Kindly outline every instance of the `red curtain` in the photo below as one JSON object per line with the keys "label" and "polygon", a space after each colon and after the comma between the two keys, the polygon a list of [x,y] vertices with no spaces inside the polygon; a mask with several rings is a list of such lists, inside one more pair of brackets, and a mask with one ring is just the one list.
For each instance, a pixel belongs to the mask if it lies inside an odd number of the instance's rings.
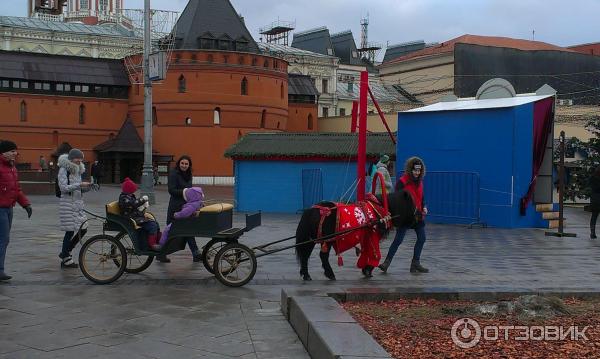
{"label": "red curtain", "polygon": [[533,162],[532,175],[528,190],[525,196],[521,198],[520,205],[520,213],[523,217],[526,213],[526,209],[533,196],[538,174],[544,158],[548,137],[551,132],[553,121],[553,107],[554,98],[551,97],[546,99],[538,101],[534,103],[534,111],[533,115],[534,119],[533,130]]}

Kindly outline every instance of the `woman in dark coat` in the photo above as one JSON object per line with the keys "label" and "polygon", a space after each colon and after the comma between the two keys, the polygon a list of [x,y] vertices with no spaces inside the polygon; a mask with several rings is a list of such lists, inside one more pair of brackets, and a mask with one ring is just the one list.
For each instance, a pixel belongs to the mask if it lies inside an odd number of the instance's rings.
{"label": "woman in dark coat", "polygon": [[[168,179],[168,190],[170,197],[167,215],[167,225],[172,222],[174,213],[180,211],[186,202],[183,196],[183,189],[192,187],[192,161],[190,157],[186,155],[182,155],[178,160],[174,169],[171,170]],[[192,253],[194,262],[198,262],[201,261],[201,254],[194,238],[192,237],[187,238],[187,243]],[[171,262],[166,256],[158,256],[157,259],[161,262]]]}
{"label": "woman in dark coat", "polygon": [[597,237],[595,231],[596,223],[598,216],[600,212],[600,165],[594,171],[589,181],[589,183],[591,190],[591,196],[590,205],[592,214],[590,221],[590,232],[591,230],[590,239],[596,239]]}

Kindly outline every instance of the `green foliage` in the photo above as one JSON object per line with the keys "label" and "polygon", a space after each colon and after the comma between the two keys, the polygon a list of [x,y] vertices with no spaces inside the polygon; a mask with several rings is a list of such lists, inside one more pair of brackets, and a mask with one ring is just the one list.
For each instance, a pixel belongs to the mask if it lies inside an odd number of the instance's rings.
{"label": "green foliage", "polygon": [[[586,143],[575,138],[566,141],[565,147],[571,147],[570,149],[581,152],[586,153],[587,157],[577,161],[578,167],[572,169],[569,183],[565,187],[565,197],[574,201],[576,196],[585,199],[590,197],[590,189],[588,183],[590,177],[596,167],[600,165],[600,116],[597,116],[588,122],[585,127],[589,131],[594,135]],[[559,162],[558,155],[558,149],[555,149],[555,162]]]}

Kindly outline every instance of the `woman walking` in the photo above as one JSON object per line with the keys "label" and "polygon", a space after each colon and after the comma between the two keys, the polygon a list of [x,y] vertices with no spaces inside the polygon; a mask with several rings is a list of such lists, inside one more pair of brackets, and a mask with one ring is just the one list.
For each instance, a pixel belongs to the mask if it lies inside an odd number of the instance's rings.
{"label": "woman walking", "polygon": [[15,166],[15,162],[18,155],[17,146],[14,142],[7,140],[0,140],[0,282],[9,280],[13,277],[5,273],[5,259],[12,225],[13,213],[13,208],[17,202],[24,208],[29,218],[32,214],[31,204],[21,189],[18,178],[18,173]]}
{"label": "woman walking", "polygon": [[[427,273],[428,269],[424,267],[420,264],[420,258],[422,250],[426,240],[425,227],[425,223],[424,219],[428,211],[424,201],[423,182],[423,178],[425,174],[425,166],[422,160],[417,157],[410,157],[405,164],[405,172],[396,185],[396,191],[404,190],[410,194],[415,205],[417,222],[414,228],[417,238],[414,249],[413,256],[410,268],[410,273]],[[398,248],[402,242],[409,227],[403,227],[397,229],[394,240],[389,249],[385,260],[379,267],[383,272],[387,271]]]}
{"label": "woman walking", "polygon": [[[174,169],[171,170],[168,179],[168,190],[170,197],[167,215],[167,226],[171,223],[173,219],[174,213],[180,211],[186,202],[183,195],[183,190],[192,187],[192,161],[190,157],[186,155],[182,155],[178,160]],[[191,250],[194,262],[198,262],[202,260],[200,252],[194,237],[188,237],[186,239],[188,246]],[[157,256],[157,260],[167,263],[171,261],[165,256]]]}
{"label": "woman walking", "polygon": [[590,238],[595,239],[597,238],[595,230],[597,219],[600,212],[600,165],[594,171],[589,181],[589,185],[591,189],[591,195],[590,204],[592,215],[591,213],[590,226]]}
{"label": "woman walking", "polygon": [[83,163],[84,155],[82,151],[74,148],[70,150],[68,154],[61,155],[58,159],[58,163],[59,169],[57,179],[60,192],[59,210],[60,220],[60,229],[65,231],[61,253],[58,255],[61,260],[61,268],[76,268],[79,266],[73,261],[71,252],[77,244],[87,232],[86,226],[80,227],[87,219],[84,211],[83,192],[89,191],[91,186],[89,182],[82,182],[82,175],[85,171],[85,167]]}

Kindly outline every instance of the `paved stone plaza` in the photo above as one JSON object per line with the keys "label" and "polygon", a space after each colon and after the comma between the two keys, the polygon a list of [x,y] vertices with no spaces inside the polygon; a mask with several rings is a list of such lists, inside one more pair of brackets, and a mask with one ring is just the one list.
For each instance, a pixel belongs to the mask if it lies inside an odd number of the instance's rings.
{"label": "paved stone plaza", "polygon": [[[590,241],[588,231],[588,214],[577,208],[566,209],[570,231],[578,234],[577,238],[546,237],[541,229],[512,230],[483,228],[468,229],[462,226],[427,225],[427,240],[421,262],[431,270],[430,274],[413,275],[408,272],[415,234],[410,232],[386,275],[376,270],[373,279],[366,280],[354,266],[354,253],[345,254],[345,267],[334,267],[338,279],[335,283],[325,280],[315,250],[311,263],[313,282],[300,281],[293,249],[258,259],[256,278],[243,288],[228,288],[217,282],[200,263],[193,263],[188,249],[172,255],[170,264],[155,263],[142,274],[124,276],[112,285],[103,286],[93,285],[77,270],[60,270],[58,255],[63,234],[58,227],[57,199],[53,196],[30,196],[35,213],[29,221],[24,211],[17,207],[5,269],[14,279],[0,285],[0,358],[271,358],[308,358],[308,354],[280,312],[280,289],[318,289],[326,291],[380,287],[419,290],[519,291],[536,290],[581,291],[600,291],[600,269],[597,264],[599,241]],[[251,246],[293,235],[300,215],[280,215],[264,214],[262,226],[244,235],[240,240]],[[87,195],[87,209],[103,214],[105,203],[118,198],[118,187],[103,187],[101,191]],[[151,209],[164,225],[168,195],[163,187],[157,193],[157,204]],[[204,188],[209,198],[232,199],[232,188]],[[100,221],[90,225],[90,234],[100,233]],[[384,255],[390,243],[388,239],[383,245]],[[242,225],[242,214],[233,219]]]}

